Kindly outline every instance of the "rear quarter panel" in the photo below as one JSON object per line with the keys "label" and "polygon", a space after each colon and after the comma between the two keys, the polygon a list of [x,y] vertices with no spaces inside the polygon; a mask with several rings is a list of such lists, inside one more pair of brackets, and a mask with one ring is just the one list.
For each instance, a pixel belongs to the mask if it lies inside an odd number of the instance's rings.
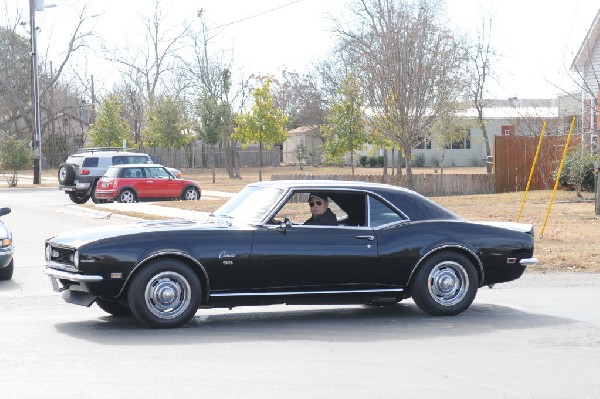
{"label": "rear quarter panel", "polygon": [[[384,283],[406,286],[413,271],[422,259],[429,254],[443,250],[456,250],[461,251],[474,258],[474,264],[480,271],[481,278],[480,285],[484,285],[513,280],[521,275],[525,268],[517,264],[519,259],[532,257],[533,251],[533,238],[527,234],[495,227],[475,224],[464,221],[424,221],[420,222],[409,222],[376,231],[380,258],[379,272]],[[512,264],[507,263],[507,258],[517,258],[516,263]],[[482,263],[480,268],[478,260]]]}

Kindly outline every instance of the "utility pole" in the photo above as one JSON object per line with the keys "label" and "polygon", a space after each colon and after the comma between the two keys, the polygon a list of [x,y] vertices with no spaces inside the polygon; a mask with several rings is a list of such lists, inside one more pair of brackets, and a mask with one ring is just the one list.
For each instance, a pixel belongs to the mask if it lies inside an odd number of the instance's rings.
{"label": "utility pole", "polygon": [[35,0],[29,0],[30,16],[31,53],[31,77],[32,97],[33,119],[32,142],[32,150],[34,154],[33,161],[33,184],[41,184],[40,174],[41,170],[41,126],[40,101],[37,52],[37,35],[35,19],[35,13],[36,9]]}

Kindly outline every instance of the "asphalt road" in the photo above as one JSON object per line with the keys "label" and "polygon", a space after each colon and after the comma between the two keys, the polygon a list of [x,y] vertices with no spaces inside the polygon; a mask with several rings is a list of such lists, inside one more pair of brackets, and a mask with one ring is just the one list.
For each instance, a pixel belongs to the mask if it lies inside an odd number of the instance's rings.
{"label": "asphalt road", "polygon": [[101,219],[68,212],[69,199],[55,189],[0,190],[0,206],[10,206],[14,212],[2,218],[13,228],[17,249],[14,281],[0,282],[0,398],[54,398],[65,397],[112,398],[198,397],[225,398],[397,398],[402,397],[489,398],[600,398],[600,274],[527,274],[516,282],[481,289],[472,307],[458,317],[440,318],[424,315],[410,299],[396,306],[374,308],[359,306],[278,306],[221,310],[199,310],[190,325],[174,330],[151,330],[141,327],[134,319],[109,317],[95,306],[85,308],[67,304],[53,292],[42,270],[44,239],[65,230],[125,222],[117,219]]}

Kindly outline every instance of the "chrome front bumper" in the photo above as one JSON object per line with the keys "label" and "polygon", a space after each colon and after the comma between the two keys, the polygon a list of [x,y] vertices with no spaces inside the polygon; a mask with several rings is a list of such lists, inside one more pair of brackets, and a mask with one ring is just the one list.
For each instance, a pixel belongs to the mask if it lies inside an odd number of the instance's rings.
{"label": "chrome front bumper", "polygon": [[79,283],[83,282],[85,283],[102,281],[104,279],[102,276],[94,275],[84,275],[71,272],[63,271],[50,268],[46,266],[43,271],[50,279],[52,287],[55,292],[61,292],[60,286],[58,280],[66,280]]}

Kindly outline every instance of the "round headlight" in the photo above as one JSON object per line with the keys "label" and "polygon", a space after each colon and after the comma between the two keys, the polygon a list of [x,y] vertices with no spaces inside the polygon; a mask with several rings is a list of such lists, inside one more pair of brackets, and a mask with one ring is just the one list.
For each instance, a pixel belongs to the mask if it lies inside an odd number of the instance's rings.
{"label": "round headlight", "polygon": [[45,250],[45,257],[47,261],[51,261],[52,249],[51,245],[47,244]]}
{"label": "round headlight", "polygon": [[78,251],[75,251],[73,258],[73,263],[76,269],[77,268],[78,270],[79,260],[79,255]]}

